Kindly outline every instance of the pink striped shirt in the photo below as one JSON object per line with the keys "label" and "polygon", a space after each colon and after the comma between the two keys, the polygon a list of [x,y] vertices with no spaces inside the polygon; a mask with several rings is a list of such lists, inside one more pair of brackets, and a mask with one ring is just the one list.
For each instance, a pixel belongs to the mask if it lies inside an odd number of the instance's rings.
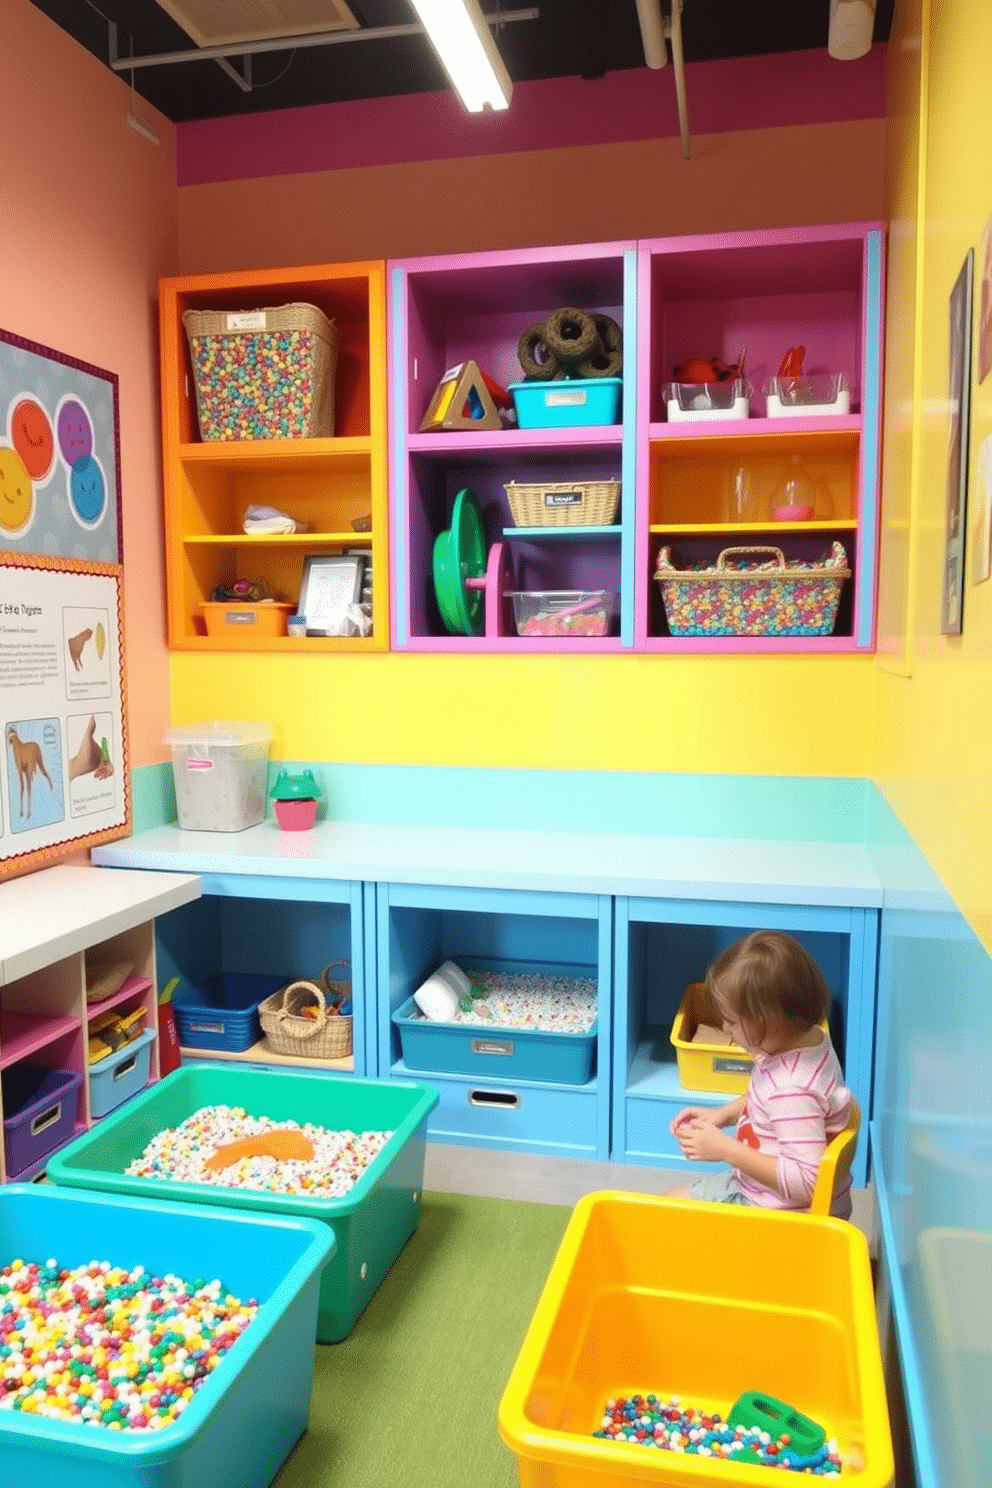
{"label": "pink striped shirt", "polygon": [[[748,1202],[760,1207],[807,1210],[816,1182],[819,1163],[828,1142],[846,1125],[852,1093],[845,1087],[838,1059],[827,1035],[823,1034],[818,1044],[777,1054],[757,1053],[742,1115],[736,1129],[737,1139],[776,1159],[779,1191],[774,1191],[734,1168],[735,1181]],[[835,1196],[831,1212],[841,1218],[851,1217],[850,1179]]]}

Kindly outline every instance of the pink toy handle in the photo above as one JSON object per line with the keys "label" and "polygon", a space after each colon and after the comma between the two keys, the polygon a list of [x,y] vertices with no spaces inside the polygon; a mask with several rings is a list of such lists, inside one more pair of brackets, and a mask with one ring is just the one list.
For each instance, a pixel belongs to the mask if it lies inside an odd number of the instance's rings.
{"label": "pink toy handle", "polygon": [[572,615],[601,606],[603,604],[603,600],[601,596],[595,596],[572,606],[561,610],[555,611],[555,618]]}
{"label": "pink toy handle", "polygon": [[483,591],[486,587],[486,579],[484,576],[467,578],[463,581],[465,589]]}

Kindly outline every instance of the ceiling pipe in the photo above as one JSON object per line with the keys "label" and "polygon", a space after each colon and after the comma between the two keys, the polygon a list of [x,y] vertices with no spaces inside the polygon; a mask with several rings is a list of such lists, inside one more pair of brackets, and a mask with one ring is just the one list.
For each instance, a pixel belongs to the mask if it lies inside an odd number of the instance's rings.
{"label": "ceiling pipe", "polygon": [[685,86],[684,61],[682,42],[681,17],[683,0],[672,0],[672,9],[669,30],[672,48],[673,64],[683,157],[687,160],[690,158],[690,143]]}
{"label": "ceiling pipe", "polygon": [[656,70],[666,66],[668,58],[664,27],[659,0],[636,0],[636,4],[646,66]]}
{"label": "ceiling pipe", "polygon": [[[109,67],[116,72],[125,72],[133,69],[233,57],[248,57],[273,52],[368,41],[390,40],[401,37],[426,35],[423,26],[417,23],[276,37],[253,42],[227,43],[177,52],[119,57],[116,46],[116,25],[109,22]],[[488,26],[493,26],[538,19],[540,12],[537,7],[503,12],[483,16]]]}
{"label": "ceiling pipe", "polygon": [[681,24],[682,0],[671,0],[670,20],[662,17],[661,0],[636,0],[637,10],[646,65],[654,70],[666,66],[668,56],[666,38],[671,44],[674,76],[683,156],[687,161],[690,157],[690,144],[686,98]]}

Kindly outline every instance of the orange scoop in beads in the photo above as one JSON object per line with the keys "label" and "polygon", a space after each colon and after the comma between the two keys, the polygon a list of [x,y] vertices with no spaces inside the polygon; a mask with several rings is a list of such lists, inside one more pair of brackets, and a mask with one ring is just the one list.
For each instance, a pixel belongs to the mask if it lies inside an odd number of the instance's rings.
{"label": "orange scoop in beads", "polygon": [[269,1156],[279,1161],[295,1160],[310,1161],[314,1155],[313,1145],[299,1133],[291,1130],[275,1130],[243,1138],[218,1148],[203,1166],[208,1171],[217,1171],[246,1158],[258,1156]]}

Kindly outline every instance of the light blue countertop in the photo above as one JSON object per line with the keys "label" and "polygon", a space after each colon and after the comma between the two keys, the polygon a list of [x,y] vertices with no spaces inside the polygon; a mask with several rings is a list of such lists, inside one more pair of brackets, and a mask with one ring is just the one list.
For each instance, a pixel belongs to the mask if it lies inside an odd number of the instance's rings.
{"label": "light blue countertop", "polygon": [[271,820],[237,833],[195,832],[168,825],[93,849],[92,861],[102,866],[167,870],[201,875],[275,877],[287,879],[287,897],[295,897],[291,881],[320,879],[551,892],[872,908],[883,904],[882,885],[866,847],[848,843],[510,829],[392,825],[367,822],[326,821],[306,832],[286,833]]}

